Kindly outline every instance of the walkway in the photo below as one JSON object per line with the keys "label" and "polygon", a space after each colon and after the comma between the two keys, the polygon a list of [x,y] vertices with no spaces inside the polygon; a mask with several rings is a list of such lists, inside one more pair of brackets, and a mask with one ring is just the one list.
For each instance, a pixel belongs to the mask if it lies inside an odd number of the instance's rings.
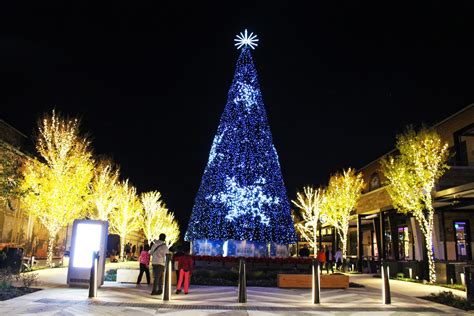
{"label": "walkway", "polygon": [[[450,291],[454,294],[465,299],[467,294],[463,291],[452,289],[447,288],[439,286],[427,285],[419,283],[408,282],[390,279],[390,286],[391,292],[400,295],[408,296],[413,297],[419,297],[428,296],[432,293],[438,293],[444,291]],[[350,276],[351,281],[371,288],[375,290],[381,290],[381,278],[376,278],[371,275],[365,274],[355,274]]]}
{"label": "walkway", "polygon": [[386,306],[381,304],[380,290],[373,281],[381,281],[365,276],[351,277],[353,282],[369,284],[367,288],[351,288],[347,290],[323,290],[321,296],[322,304],[315,306],[310,304],[311,296],[310,290],[248,287],[248,303],[242,304],[236,303],[237,295],[236,287],[192,286],[190,294],[172,295],[172,301],[165,303],[158,297],[149,296],[150,287],[146,286],[138,288],[131,284],[124,285],[108,281],[98,292],[98,299],[87,299],[88,289],[70,289],[63,282],[68,269],[41,270],[41,280],[48,283],[42,285],[47,289],[0,303],[0,315],[85,315],[128,315],[138,313],[148,314],[165,313],[171,315],[185,314],[198,315],[301,315],[323,314],[352,315],[358,314],[389,315],[396,313],[430,314],[466,315],[462,311],[415,298],[406,293],[401,294],[395,284],[392,300],[393,304]]}

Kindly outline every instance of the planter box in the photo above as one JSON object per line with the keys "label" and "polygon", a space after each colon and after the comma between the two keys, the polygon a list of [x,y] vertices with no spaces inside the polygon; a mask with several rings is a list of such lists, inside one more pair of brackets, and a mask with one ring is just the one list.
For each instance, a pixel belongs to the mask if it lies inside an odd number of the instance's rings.
{"label": "planter box", "polygon": [[[278,287],[283,288],[312,288],[312,274],[278,274]],[[349,276],[341,274],[324,275],[320,275],[320,288],[346,289],[349,287]]]}
{"label": "planter box", "polygon": [[311,264],[296,264],[296,268],[300,270],[308,270],[308,272],[311,268]]}
{"label": "planter box", "polygon": [[[138,278],[139,273],[139,269],[117,269],[117,273],[116,282],[121,283],[136,283]],[[171,273],[172,285],[176,285],[177,282],[176,277],[176,273],[177,272],[173,271]],[[142,277],[141,284],[146,284],[146,277],[145,272]],[[151,284],[153,284],[153,275],[151,266],[150,265],[150,270]]]}
{"label": "planter box", "polygon": [[285,270],[293,270],[297,268],[297,264],[295,263],[282,263],[281,266],[282,269]]}
{"label": "planter box", "polygon": [[255,269],[267,269],[268,267],[268,263],[260,262],[256,262],[252,264],[252,267]]}
{"label": "planter box", "polygon": [[231,261],[229,262],[225,262],[224,261],[223,266],[227,268],[231,268],[238,267],[239,263],[237,262]]}
{"label": "planter box", "polygon": [[205,262],[207,263],[202,266],[204,267],[223,267],[224,265],[224,263],[223,262],[213,261],[207,261],[209,262]]}

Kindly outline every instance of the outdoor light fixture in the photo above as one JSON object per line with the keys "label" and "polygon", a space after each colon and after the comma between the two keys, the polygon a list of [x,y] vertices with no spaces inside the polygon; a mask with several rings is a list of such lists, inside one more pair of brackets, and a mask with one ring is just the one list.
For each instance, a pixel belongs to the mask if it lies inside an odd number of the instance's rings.
{"label": "outdoor light fixture", "polygon": [[414,279],[413,278],[412,275],[413,277],[412,272],[412,268],[408,268],[409,276],[410,279]]}
{"label": "outdoor light fixture", "polygon": [[70,262],[68,269],[67,282],[70,286],[88,286],[95,253],[99,253],[99,259],[97,263],[97,284],[102,286],[104,279],[104,274],[108,228],[108,222],[93,220],[75,220],[73,226],[71,243]]}

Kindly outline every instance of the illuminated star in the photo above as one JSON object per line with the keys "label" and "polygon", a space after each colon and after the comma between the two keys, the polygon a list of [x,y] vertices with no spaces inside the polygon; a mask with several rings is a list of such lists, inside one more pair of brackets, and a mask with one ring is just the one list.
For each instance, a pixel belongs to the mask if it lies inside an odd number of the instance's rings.
{"label": "illuminated star", "polygon": [[253,50],[254,48],[259,45],[255,42],[258,42],[257,35],[253,34],[253,32],[248,35],[247,30],[246,28],[243,34],[241,31],[240,34],[236,36],[237,38],[233,40],[236,42],[235,45],[239,49],[243,46],[248,46],[252,48]]}

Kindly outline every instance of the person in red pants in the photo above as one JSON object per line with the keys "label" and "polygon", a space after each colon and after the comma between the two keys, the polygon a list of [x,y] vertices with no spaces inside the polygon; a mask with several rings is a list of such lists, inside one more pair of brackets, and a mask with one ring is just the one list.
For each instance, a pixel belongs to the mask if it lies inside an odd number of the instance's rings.
{"label": "person in red pants", "polygon": [[190,256],[188,252],[184,252],[181,256],[177,258],[178,263],[179,275],[179,281],[178,279],[176,294],[180,294],[181,292],[181,287],[184,280],[184,294],[188,294],[189,284],[189,280],[190,276],[192,273],[193,264],[193,260],[191,256]]}

